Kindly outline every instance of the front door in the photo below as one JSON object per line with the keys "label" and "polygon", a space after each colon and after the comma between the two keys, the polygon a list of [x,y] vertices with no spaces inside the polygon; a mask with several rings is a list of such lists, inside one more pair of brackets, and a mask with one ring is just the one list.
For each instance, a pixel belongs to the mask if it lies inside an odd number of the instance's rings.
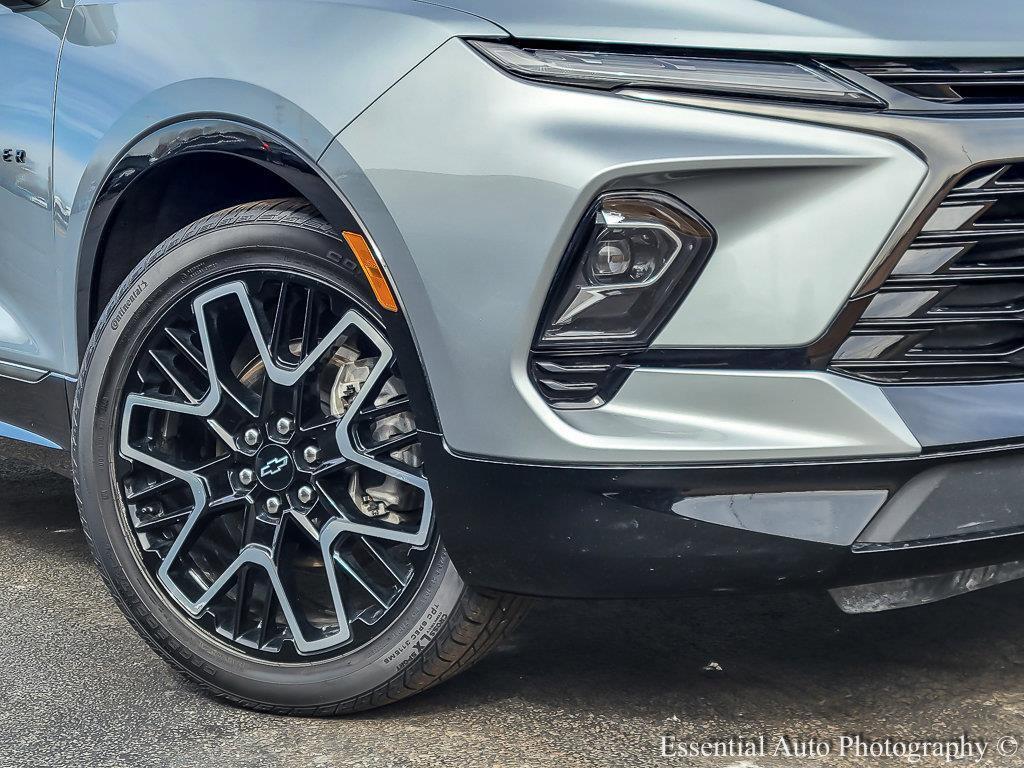
{"label": "front door", "polygon": [[51,182],[53,103],[59,54],[72,0],[0,0],[0,362],[14,362],[45,370],[58,368],[62,359],[61,312],[56,304],[64,294],[54,260],[54,224]]}

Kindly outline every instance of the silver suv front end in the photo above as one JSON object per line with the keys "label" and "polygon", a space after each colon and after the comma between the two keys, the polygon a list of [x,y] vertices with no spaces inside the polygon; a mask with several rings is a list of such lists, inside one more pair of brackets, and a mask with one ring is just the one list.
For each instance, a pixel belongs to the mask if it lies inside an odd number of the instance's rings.
{"label": "silver suv front end", "polygon": [[[1012,365],[1024,296],[1013,271],[1024,246],[1013,217],[1024,186],[1014,184],[1024,109],[980,80],[1013,81],[1012,71],[909,70],[898,62],[800,58],[799,67],[769,81],[804,92],[767,94],[751,88],[747,67],[710,69],[717,88],[685,83],[587,83],[579,70],[609,63],[605,56],[549,54],[525,64],[500,43],[505,61],[457,38],[443,45],[344,130],[322,160],[337,178],[361,177],[360,206],[397,285],[423,357],[443,434],[430,437],[432,462],[455,481],[442,493],[444,538],[468,578],[503,588],[555,594],[609,594],[814,583],[835,586],[1000,562],[1019,554],[1024,508],[1014,499],[1024,418],[1006,404],[1024,397],[1024,376]],[[587,228],[626,220],[600,213],[604,201],[648,197],[691,221],[662,243],[669,251],[691,236],[698,256],[704,226],[714,242],[701,264],[674,284],[670,311],[632,336],[621,333],[634,305],[566,336],[551,330],[608,283],[621,295],[623,286],[610,278],[626,258]],[[985,250],[998,229],[1002,267],[957,260]],[[503,552],[534,552],[533,566],[510,567]],[[987,503],[962,503],[975,487],[983,476]],[[580,284],[587,242],[596,272]],[[601,329],[615,328],[623,344],[601,337]],[[616,49],[612,70],[626,69]],[[808,84],[805,70],[825,79]],[[996,317],[998,328],[974,321]]]}

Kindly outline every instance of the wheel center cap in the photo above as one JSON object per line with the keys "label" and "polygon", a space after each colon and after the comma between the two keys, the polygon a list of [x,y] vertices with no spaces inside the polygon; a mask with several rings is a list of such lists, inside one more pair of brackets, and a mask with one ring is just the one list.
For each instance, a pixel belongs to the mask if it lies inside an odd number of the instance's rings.
{"label": "wheel center cap", "polygon": [[288,487],[293,481],[295,472],[294,464],[288,452],[278,445],[267,445],[257,454],[255,470],[260,484],[272,491],[281,491]]}

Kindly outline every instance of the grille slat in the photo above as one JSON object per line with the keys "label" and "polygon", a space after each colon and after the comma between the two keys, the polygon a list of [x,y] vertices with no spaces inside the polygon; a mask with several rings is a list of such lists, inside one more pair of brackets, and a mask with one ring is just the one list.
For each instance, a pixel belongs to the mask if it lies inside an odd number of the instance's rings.
{"label": "grille slat", "polygon": [[1024,380],[1024,163],[1006,163],[978,168],[964,175],[927,220],[834,356],[830,367],[847,374],[879,383],[935,383]]}
{"label": "grille slat", "polygon": [[1016,60],[946,60],[882,61],[848,60],[844,65],[889,87],[923,100],[947,104],[983,107],[1004,107],[1024,104],[1024,61]]}
{"label": "grille slat", "polygon": [[953,201],[973,202],[977,201],[990,202],[994,203],[1001,198],[1006,198],[1018,196],[1024,196],[1024,185],[1008,185],[1001,187],[994,187],[978,189],[965,189],[951,194],[948,200]]}
{"label": "grille slat", "polygon": [[571,353],[533,353],[530,362],[530,372],[539,392],[555,407],[566,408],[593,407],[602,403],[614,393],[635,366],[624,362],[621,355],[587,355]]}

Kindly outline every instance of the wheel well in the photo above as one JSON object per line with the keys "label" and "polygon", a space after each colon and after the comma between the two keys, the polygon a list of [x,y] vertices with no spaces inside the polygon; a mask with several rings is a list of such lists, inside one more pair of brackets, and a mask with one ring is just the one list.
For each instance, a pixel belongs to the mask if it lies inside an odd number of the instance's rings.
{"label": "wheel well", "polygon": [[278,197],[304,197],[296,188],[271,171],[242,157],[219,153],[198,152],[167,159],[144,173],[126,189],[111,214],[99,243],[92,274],[88,331],[93,331],[100,315],[119,285],[137,264],[160,243],[175,232],[207,214],[243,203]]}

